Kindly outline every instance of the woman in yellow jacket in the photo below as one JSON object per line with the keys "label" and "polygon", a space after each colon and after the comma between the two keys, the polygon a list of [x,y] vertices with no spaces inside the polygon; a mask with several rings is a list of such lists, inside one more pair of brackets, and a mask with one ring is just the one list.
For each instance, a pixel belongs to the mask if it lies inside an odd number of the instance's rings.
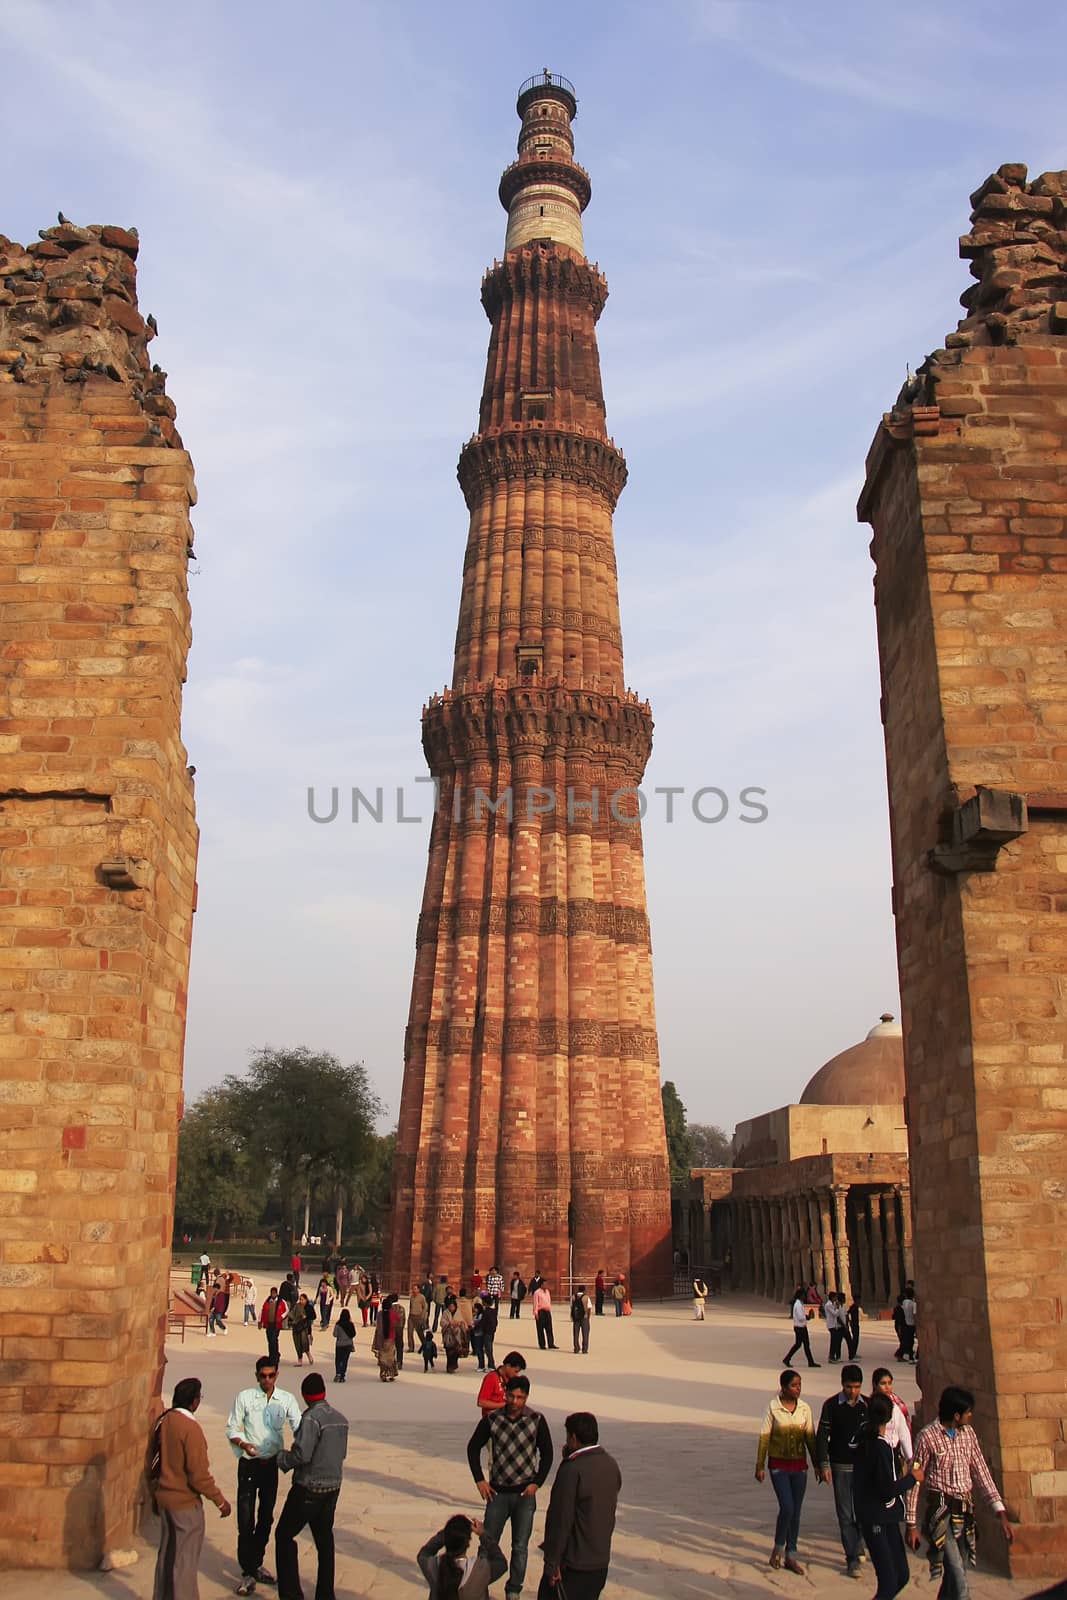
{"label": "woman in yellow jacket", "polygon": [[768,1467],[779,1508],[770,1566],[785,1569],[802,1575],[804,1570],[797,1558],[800,1519],[807,1479],[807,1456],[816,1464],[816,1436],[811,1409],[800,1397],[802,1384],[801,1376],[790,1368],[780,1374],[780,1390],[768,1406],[761,1423],[755,1474],[757,1481],[762,1482]]}

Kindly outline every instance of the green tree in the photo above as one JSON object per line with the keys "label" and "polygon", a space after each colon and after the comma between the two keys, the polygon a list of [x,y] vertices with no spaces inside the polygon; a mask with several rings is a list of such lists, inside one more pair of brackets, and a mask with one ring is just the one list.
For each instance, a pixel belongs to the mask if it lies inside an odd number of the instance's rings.
{"label": "green tree", "polygon": [[208,1090],[187,1109],[179,1129],[175,1208],[176,1231],[201,1232],[213,1240],[222,1228],[232,1233],[255,1224],[261,1214],[266,1198],[251,1150],[234,1116],[234,1099],[223,1086]]}
{"label": "green tree", "polygon": [[374,1151],[374,1119],[381,1114],[381,1104],[369,1085],[364,1063],[343,1064],[329,1052],[313,1052],[303,1046],[282,1050],[266,1046],[254,1053],[245,1077],[227,1076],[222,1087],[233,1097],[236,1119],[252,1141],[261,1164],[280,1194],[284,1217],[283,1259],[291,1247],[297,1206],[303,1204],[306,1218],[312,1194],[325,1188],[333,1197],[337,1223],[341,1221],[339,1194],[347,1194]]}
{"label": "green tree", "polygon": [[663,1083],[661,1092],[667,1140],[671,1183],[688,1183],[690,1170],[693,1165],[692,1142],[687,1128],[685,1107],[673,1082],[669,1080]]}
{"label": "green tree", "polygon": [[730,1138],[720,1126],[709,1124],[689,1123],[687,1129],[691,1143],[693,1167],[698,1168],[712,1168],[729,1167],[732,1162],[732,1146]]}
{"label": "green tree", "polygon": [[359,1233],[369,1235],[379,1247],[383,1242],[391,1198],[392,1171],[397,1135],[394,1130],[386,1135],[375,1135],[367,1161],[361,1169],[350,1194],[354,1225]]}

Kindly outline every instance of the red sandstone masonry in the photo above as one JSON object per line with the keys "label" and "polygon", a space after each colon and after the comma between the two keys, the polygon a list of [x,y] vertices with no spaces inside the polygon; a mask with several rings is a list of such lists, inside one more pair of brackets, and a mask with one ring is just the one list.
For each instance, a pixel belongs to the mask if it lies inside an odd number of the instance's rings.
{"label": "red sandstone masonry", "polygon": [[179,725],[190,626],[186,578],[194,481],[160,372],[153,372],[135,292],[136,236],[120,229],[59,227],[26,249],[0,237],[0,1139],[0,1484],[6,1493],[0,1560],[6,1566],[93,1566],[106,1549],[128,1542],[138,1512],[145,1437],[161,1381],[197,832]]}
{"label": "red sandstone masonry", "polygon": [[[1067,1000],[1063,972],[1067,890],[1067,506],[1067,174],[1046,174],[1028,186],[1024,167],[1004,167],[976,193],[972,233],[960,242],[978,283],[962,298],[969,314],[883,422],[870,456],[860,515],[872,522],[906,1063],[917,1277],[922,1305],[922,1381],[927,1410],[945,1382],[963,1383],[980,1393],[978,1420],[1017,1529],[1010,1567],[1017,1575],[1061,1576],[1067,1556],[1067,1326],[1067,1267],[1062,1245],[1067,1227]],[[987,860],[954,856],[953,814],[980,790],[1020,796],[1018,830],[984,845]],[[987,1556],[1004,1552],[995,1529],[984,1540]]]}
{"label": "red sandstone masonry", "polygon": [[[467,1278],[474,1268],[542,1270],[556,1293],[565,1287],[572,1240],[574,1273],[591,1279],[599,1267],[626,1273],[637,1290],[661,1290],[670,1280],[670,1206],[640,832],[631,795],[611,815],[606,797],[640,783],[652,742],[650,708],[625,688],[611,516],[627,470],[606,429],[595,329],[608,290],[602,274],[567,243],[534,238],[509,251],[484,279],[482,300],[492,325],[478,432],[462,451],[458,476],[471,513],[452,684],[424,710],[423,743],[441,797],[432,832],[407,1035],[388,1266],[395,1287],[428,1270]],[[544,111],[558,141],[571,148],[567,96],[550,94]],[[510,170],[503,195],[544,174],[535,156]],[[512,789],[513,819],[475,801],[476,789],[495,800]],[[528,106],[519,148],[540,125],[540,108]],[[588,199],[588,180],[574,167],[574,190]],[[534,657],[532,674],[522,673],[524,652]],[[567,166],[558,143],[553,171]]]}

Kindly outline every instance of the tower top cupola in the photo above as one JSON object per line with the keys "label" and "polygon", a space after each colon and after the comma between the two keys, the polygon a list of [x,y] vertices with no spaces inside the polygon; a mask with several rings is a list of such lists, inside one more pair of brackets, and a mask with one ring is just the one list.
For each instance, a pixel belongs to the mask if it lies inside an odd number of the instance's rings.
{"label": "tower top cupola", "polygon": [[592,194],[588,173],[574,161],[571,123],[577,113],[577,97],[570,81],[545,69],[521,85],[516,108],[521,120],[517,159],[502,174],[499,194],[509,216],[504,251],[511,251],[534,239],[563,245],[585,257],[581,216]]}

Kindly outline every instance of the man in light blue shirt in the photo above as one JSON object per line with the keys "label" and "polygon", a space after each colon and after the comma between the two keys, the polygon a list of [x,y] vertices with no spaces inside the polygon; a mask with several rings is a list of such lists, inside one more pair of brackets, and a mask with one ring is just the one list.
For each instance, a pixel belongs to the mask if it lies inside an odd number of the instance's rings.
{"label": "man in light blue shirt", "polygon": [[258,1581],[271,1584],[276,1580],[262,1565],[271,1531],[278,1486],[278,1454],[284,1447],[284,1428],[287,1421],[294,1435],[301,1422],[301,1411],[294,1395],[276,1387],[278,1364],[269,1356],[263,1356],[256,1362],[256,1387],[245,1389],[237,1394],[227,1422],[227,1433],[238,1462],[237,1522],[238,1526],[238,1557],[242,1579],[235,1592],[239,1595],[252,1595]]}

